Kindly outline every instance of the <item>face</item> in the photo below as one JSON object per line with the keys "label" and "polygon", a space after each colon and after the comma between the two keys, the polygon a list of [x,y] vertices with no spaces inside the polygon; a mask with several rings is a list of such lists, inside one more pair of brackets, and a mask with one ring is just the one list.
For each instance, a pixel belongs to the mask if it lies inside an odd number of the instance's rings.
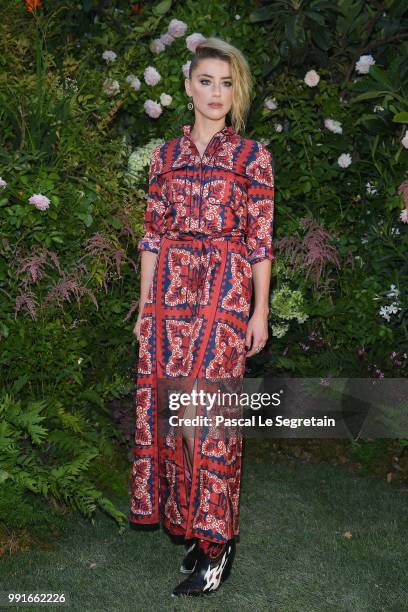
{"label": "face", "polygon": [[231,109],[232,105],[232,80],[230,66],[228,62],[217,58],[210,58],[208,59],[201,59],[192,74],[191,80],[187,78],[185,81],[185,86],[187,94],[193,97],[193,101],[196,113],[200,114],[209,119],[216,120],[223,119]]}

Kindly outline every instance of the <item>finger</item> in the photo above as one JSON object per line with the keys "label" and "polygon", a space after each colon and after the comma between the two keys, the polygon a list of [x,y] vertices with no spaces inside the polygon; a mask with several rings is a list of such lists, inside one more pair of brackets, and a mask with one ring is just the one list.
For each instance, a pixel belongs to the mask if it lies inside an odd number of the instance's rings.
{"label": "finger", "polygon": [[253,333],[250,329],[248,332],[247,330],[245,341],[245,346],[248,350],[251,346],[252,336]]}

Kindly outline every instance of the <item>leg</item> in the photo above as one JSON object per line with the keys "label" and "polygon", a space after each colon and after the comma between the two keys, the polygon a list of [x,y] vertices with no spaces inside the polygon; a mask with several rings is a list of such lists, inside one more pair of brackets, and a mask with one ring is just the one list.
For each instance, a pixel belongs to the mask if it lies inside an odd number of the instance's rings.
{"label": "leg", "polygon": [[[195,427],[191,425],[185,425],[183,422],[183,441],[186,447],[187,451],[185,455],[188,461],[188,465],[191,476],[192,473],[193,461],[194,453],[195,431]],[[185,408],[184,414],[184,418],[192,419],[196,416],[196,412],[197,406],[190,402]],[[193,389],[197,390],[197,378],[194,382]]]}

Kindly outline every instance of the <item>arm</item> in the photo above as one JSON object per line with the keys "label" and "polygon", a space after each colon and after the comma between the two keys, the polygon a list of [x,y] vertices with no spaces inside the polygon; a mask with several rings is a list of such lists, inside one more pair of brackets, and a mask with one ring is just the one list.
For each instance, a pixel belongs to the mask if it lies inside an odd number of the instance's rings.
{"label": "arm", "polygon": [[257,142],[258,146],[254,160],[248,166],[248,173],[251,177],[251,183],[248,189],[247,245],[249,260],[252,266],[254,290],[254,312],[248,323],[245,345],[250,349],[245,356],[249,357],[257,353],[256,347],[263,348],[268,338],[269,292],[270,286],[272,262],[274,258],[272,243],[274,210],[274,179],[272,157],[265,147]]}
{"label": "arm", "polygon": [[138,318],[135,327],[134,332],[138,340],[140,335],[140,324],[144,306],[146,302],[151,284],[153,280],[155,266],[161,242],[162,236],[165,231],[165,224],[164,220],[165,204],[163,199],[161,187],[156,171],[160,158],[160,146],[154,149],[151,156],[149,172],[149,184],[146,208],[144,214],[144,233],[138,244],[137,248],[141,253],[141,278],[139,308]]}

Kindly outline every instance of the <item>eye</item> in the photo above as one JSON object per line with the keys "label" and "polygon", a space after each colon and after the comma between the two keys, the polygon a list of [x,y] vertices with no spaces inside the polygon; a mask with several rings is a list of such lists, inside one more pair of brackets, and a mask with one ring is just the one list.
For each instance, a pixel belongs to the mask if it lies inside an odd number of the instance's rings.
{"label": "eye", "polygon": [[232,85],[232,82],[227,81],[223,83],[229,87],[233,86]]}
{"label": "eye", "polygon": [[209,83],[209,80],[207,79],[200,79],[200,83],[202,84],[205,83]]}

